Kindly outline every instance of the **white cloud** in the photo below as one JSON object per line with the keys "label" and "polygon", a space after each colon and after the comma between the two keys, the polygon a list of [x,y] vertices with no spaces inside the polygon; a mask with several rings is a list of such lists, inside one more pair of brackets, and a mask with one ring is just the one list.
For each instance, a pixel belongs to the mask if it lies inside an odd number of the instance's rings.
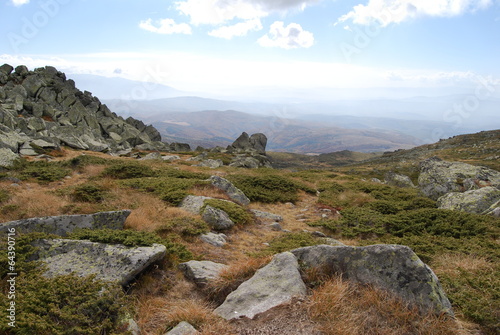
{"label": "white cloud", "polygon": [[304,30],[298,23],[292,23],[285,27],[283,21],[276,21],[271,25],[269,33],[260,38],[257,43],[264,47],[278,47],[286,49],[290,49],[302,47],[303,48],[307,48],[312,46],[314,42],[314,37],[312,33]]}
{"label": "white cloud", "polygon": [[352,11],[342,16],[338,19],[337,23],[344,22],[351,19],[353,23],[364,25],[368,25],[374,22],[378,22],[382,26],[386,26],[392,23],[399,23],[420,16],[429,16],[448,17],[460,15],[465,13],[487,8],[493,3],[493,0],[369,0],[366,5],[361,4],[354,6]]}
{"label": "white cloud", "polygon": [[268,14],[261,7],[261,6],[245,0],[188,0],[176,2],[176,7],[181,13],[190,17],[191,23],[195,25],[204,24],[209,24],[214,25],[223,24],[234,19],[249,20],[264,17]]}
{"label": "white cloud", "polygon": [[203,24],[209,24],[213,25],[222,24],[235,19],[248,20],[265,17],[274,11],[285,11],[293,9],[303,10],[309,5],[319,2],[320,0],[186,0],[175,2],[176,8],[183,14],[190,17],[191,23],[196,25]]}
{"label": "white cloud", "polygon": [[11,2],[12,2],[14,6],[21,6],[25,4],[27,4],[31,1],[29,0],[11,0]]}
{"label": "white cloud", "polygon": [[[154,53],[129,52],[123,53],[109,52],[105,53],[60,55],[56,57],[48,55],[28,55],[24,56],[0,54],[0,64],[6,63],[14,66],[25,65],[31,69],[51,65],[64,72],[71,78],[71,74],[93,74],[110,77],[120,77],[133,80],[151,82],[171,86],[180,90],[209,93],[217,95],[244,94],[256,88],[278,88],[284,91],[288,89],[304,89],[319,95],[318,88],[332,89],[393,88],[436,88],[436,92],[451,87],[468,87],[473,90],[479,84],[478,79],[484,78],[492,85],[500,85],[500,77],[477,73],[414,69],[393,69],[361,66],[350,64],[327,62],[283,61],[260,61],[225,58],[216,58],[201,54],[176,52]],[[500,86],[496,86],[495,96],[499,95]]]}
{"label": "white cloud", "polygon": [[245,36],[250,31],[258,31],[263,28],[260,19],[256,18],[258,19],[249,20],[242,22],[229,26],[224,26],[213,30],[208,33],[208,35],[212,36],[226,39],[230,39],[235,36]]}
{"label": "white cloud", "polygon": [[139,23],[139,27],[145,30],[156,33],[163,34],[192,34],[191,28],[188,24],[184,23],[176,24],[174,20],[167,18],[168,19],[163,19],[158,22],[158,25],[154,25],[151,19],[144,20]]}

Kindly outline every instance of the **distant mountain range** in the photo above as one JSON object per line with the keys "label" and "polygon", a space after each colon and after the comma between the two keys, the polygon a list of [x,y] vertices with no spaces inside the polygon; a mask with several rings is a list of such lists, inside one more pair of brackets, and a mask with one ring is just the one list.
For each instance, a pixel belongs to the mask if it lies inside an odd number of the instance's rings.
{"label": "distant mountain range", "polygon": [[256,101],[223,100],[196,96],[167,86],[128,80],[120,78],[109,78],[90,75],[67,75],[76,81],[78,87],[92,92],[114,112],[123,117],[131,116],[154,125],[166,141],[176,141],[209,147],[217,145],[226,146],[243,131],[266,133],[270,139],[268,147],[272,150],[311,153],[323,153],[340,150],[351,150],[364,152],[383,151],[410,147],[457,135],[500,128],[498,116],[500,105],[498,98],[480,100],[473,110],[463,108],[469,96],[460,93],[443,97],[428,97],[424,96],[400,99],[371,99],[367,100],[350,98],[344,100],[318,101],[303,98]]}
{"label": "distant mountain range", "polygon": [[418,139],[400,132],[388,130],[368,130],[348,129],[324,125],[319,122],[296,120],[267,116],[260,116],[234,111],[200,111],[202,112],[179,113],[163,113],[163,120],[152,122],[153,126],[161,133],[164,140],[185,142],[194,147],[198,146],[209,147],[220,146],[224,147],[232,143],[233,139],[244,131],[251,133],[262,132],[268,136],[268,150],[307,153],[323,153],[344,150],[367,152],[395,150],[401,148],[410,148],[418,144]]}

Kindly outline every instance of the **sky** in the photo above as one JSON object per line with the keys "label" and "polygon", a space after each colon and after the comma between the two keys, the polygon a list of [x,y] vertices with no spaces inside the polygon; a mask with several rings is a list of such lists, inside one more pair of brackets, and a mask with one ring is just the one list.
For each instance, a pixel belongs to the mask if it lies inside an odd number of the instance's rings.
{"label": "sky", "polygon": [[112,76],[167,85],[179,90],[226,95],[257,95],[263,91],[318,92],[340,99],[344,89],[379,92],[406,89],[444,95],[453,92],[469,92],[481,99],[494,95],[500,96],[500,0],[191,0],[168,1],[156,0],[3,0],[0,4],[0,64],[26,65],[31,69],[51,64],[66,73]]}

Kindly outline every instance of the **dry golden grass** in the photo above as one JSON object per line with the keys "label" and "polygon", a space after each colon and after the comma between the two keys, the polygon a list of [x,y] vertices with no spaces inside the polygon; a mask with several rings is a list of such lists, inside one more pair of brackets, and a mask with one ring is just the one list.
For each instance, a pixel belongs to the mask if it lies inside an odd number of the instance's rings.
{"label": "dry golden grass", "polygon": [[163,225],[168,220],[180,217],[195,216],[177,207],[168,207],[165,202],[155,197],[145,193],[133,192],[135,194],[128,194],[132,199],[121,199],[125,201],[122,205],[126,206],[128,201],[129,208],[133,209],[126,222],[126,228],[143,231],[153,231]]}
{"label": "dry golden grass", "polygon": [[455,254],[442,254],[437,256],[433,261],[432,265],[433,271],[439,274],[447,274],[453,276],[460,275],[461,270],[469,272],[476,272],[482,270],[489,270],[494,271],[494,264],[486,259],[486,258],[473,255]]}
{"label": "dry golden grass", "polygon": [[63,208],[71,203],[67,198],[58,196],[46,187],[33,183],[22,183],[22,185],[17,187],[5,186],[11,194],[11,198],[5,203],[4,203],[0,212],[0,219],[2,222],[34,217],[60,215]]}
{"label": "dry golden grass", "polygon": [[352,284],[339,278],[335,278],[329,281],[314,291],[310,299],[309,308],[309,313],[312,319],[318,322],[320,330],[327,335],[363,335],[367,334],[380,335],[464,335],[472,334],[452,318],[446,315],[439,316],[431,314],[423,315],[413,308],[409,307],[400,300],[387,293],[367,287]]}
{"label": "dry golden grass", "polygon": [[149,294],[143,289],[136,293],[136,320],[142,331],[142,335],[163,335],[167,330],[176,326],[179,322],[184,321],[188,322],[196,328],[203,334],[231,334],[230,329],[232,329],[228,322],[218,317],[212,312],[214,308],[198,295],[194,284],[187,282],[177,277],[173,286],[168,292],[159,296],[158,294]]}

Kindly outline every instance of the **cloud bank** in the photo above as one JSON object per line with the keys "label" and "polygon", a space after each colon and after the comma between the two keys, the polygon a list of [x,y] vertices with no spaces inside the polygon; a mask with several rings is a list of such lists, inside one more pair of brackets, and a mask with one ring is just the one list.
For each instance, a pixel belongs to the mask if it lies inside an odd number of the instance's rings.
{"label": "cloud bank", "polygon": [[386,26],[392,23],[400,23],[407,20],[422,16],[441,17],[449,17],[461,15],[465,13],[484,9],[493,4],[493,0],[369,0],[366,5],[360,4],[353,7],[353,10],[339,18],[336,24],[350,20],[355,24],[368,25],[377,22],[382,26]]}

